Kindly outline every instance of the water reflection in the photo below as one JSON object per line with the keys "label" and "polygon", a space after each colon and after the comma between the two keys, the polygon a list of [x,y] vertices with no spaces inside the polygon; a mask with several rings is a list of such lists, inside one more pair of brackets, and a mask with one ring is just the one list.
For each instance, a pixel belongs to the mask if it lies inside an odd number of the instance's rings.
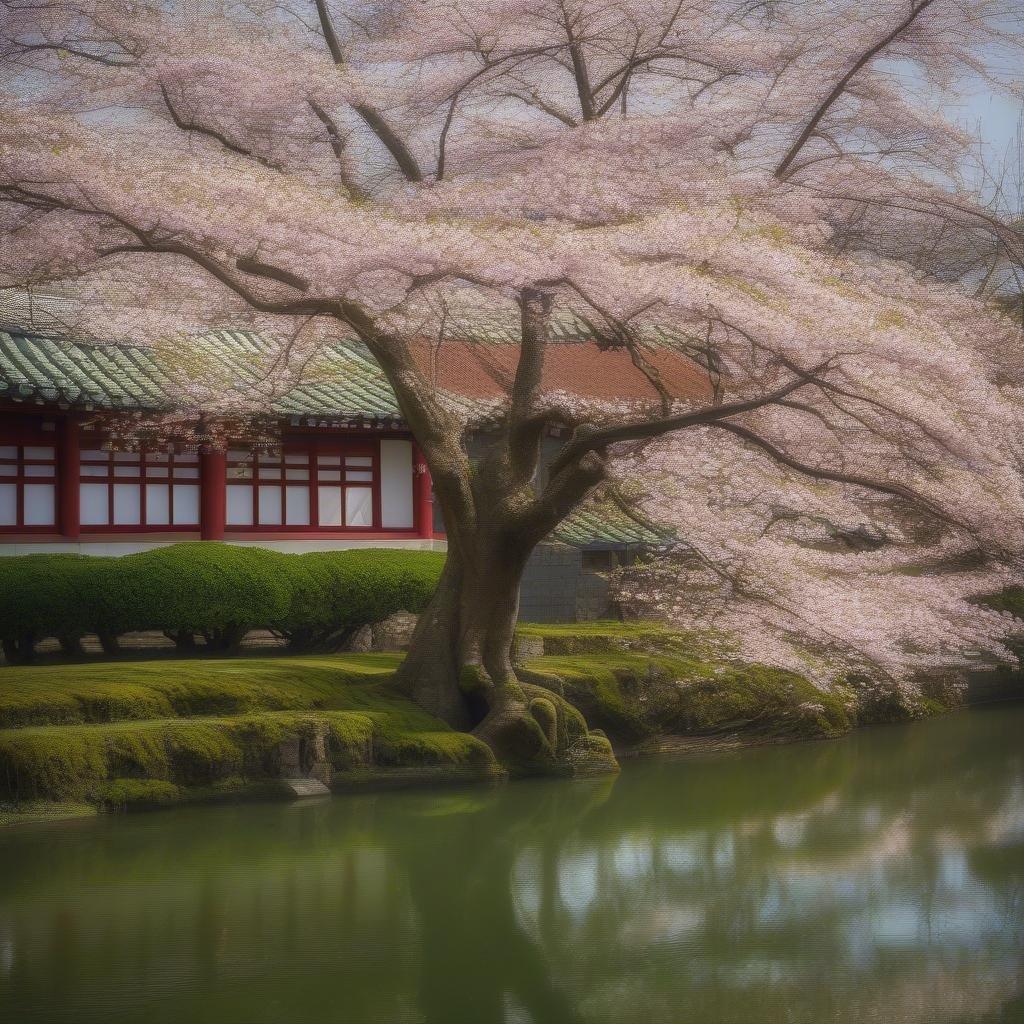
{"label": "water reflection", "polygon": [[836,743],[753,751],[700,762],[634,764],[618,779],[581,783],[526,782],[505,788],[339,798],[314,805],[198,809],[130,819],[5,833],[0,840],[0,1020],[60,1022],[422,1022],[426,1024],[583,1024],[587,1022],[737,1022],[1003,1024],[1024,1019],[1024,708],[955,716],[911,727],[871,730]]}

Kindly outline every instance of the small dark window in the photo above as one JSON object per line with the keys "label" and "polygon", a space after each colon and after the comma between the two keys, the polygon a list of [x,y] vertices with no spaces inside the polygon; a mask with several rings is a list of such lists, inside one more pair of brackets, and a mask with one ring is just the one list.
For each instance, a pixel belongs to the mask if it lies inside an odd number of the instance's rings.
{"label": "small dark window", "polygon": [[582,555],[582,571],[592,573],[599,573],[608,572],[618,567],[620,563],[619,554],[616,550],[583,550]]}

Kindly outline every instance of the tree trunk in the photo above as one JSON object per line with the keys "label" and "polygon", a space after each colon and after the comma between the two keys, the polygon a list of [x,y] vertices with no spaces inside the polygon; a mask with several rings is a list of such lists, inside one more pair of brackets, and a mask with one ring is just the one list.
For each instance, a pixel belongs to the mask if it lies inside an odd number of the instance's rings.
{"label": "tree trunk", "polygon": [[525,702],[512,662],[512,647],[519,603],[519,587],[526,556],[492,544],[479,545],[469,566],[459,552],[450,550],[438,587],[418,622],[407,655],[398,673],[398,686],[426,710],[460,729],[476,727],[495,707]]}
{"label": "tree trunk", "polygon": [[97,634],[103,652],[108,655],[113,655],[121,652],[119,634],[107,631],[102,631]]}
{"label": "tree trunk", "polygon": [[35,659],[35,636],[30,631],[15,637],[8,637],[3,640],[3,649],[6,660],[11,664],[27,664]]}
{"label": "tree trunk", "polygon": [[164,634],[167,638],[173,641],[178,652],[183,653],[194,653],[197,647],[194,633],[188,630],[183,629],[176,631],[165,631]]}
{"label": "tree trunk", "polygon": [[61,651],[64,656],[70,658],[76,658],[81,657],[84,653],[81,634],[74,633],[61,635],[58,639],[61,647]]}
{"label": "tree trunk", "polygon": [[463,590],[463,568],[458,553],[450,550],[437,587],[427,606],[420,616],[410,642],[409,651],[396,676],[396,682],[400,689],[427,711],[457,728],[466,729],[472,724],[468,705],[460,685],[462,664],[460,627]]}
{"label": "tree trunk", "polygon": [[532,547],[517,542],[511,531],[487,535],[474,545],[470,563],[461,550],[452,548],[435,594],[419,620],[407,655],[396,676],[396,685],[423,708],[458,729],[471,730],[491,748],[499,762],[513,774],[591,774],[618,770],[614,755],[604,735],[590,732],[581,713],[547,685],[518,678],[512,655],[521,577]]}

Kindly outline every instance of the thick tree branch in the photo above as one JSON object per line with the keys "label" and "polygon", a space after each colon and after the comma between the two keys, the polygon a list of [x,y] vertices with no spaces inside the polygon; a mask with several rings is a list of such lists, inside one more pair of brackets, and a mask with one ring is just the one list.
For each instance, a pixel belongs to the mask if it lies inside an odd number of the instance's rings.
{"label": "thick tree branch", "polygon": [[522,519],[520,527],[524,535],[532,545],[538,543],[546,537],[606,478],[607,470],[606,461],[599,453],[592,451],[586,453],[576,461],[554,472],[539,497],[534,501]]}
{"label": "thick tree branch", "polygon": [[[391,155],[407,181],[420,182],[425,179],[416,159],[409,148],[394,130],[380,111],[368,104],[356,104],[352,107]],[[326,0],[314,0],[320,24],[328,50],[334,62],[339,66],[344,65],[344,52],[328,9]]]}
{"label": "thick tree branch", "polygon": [[446,167],[447,145],[447,139],[453,122],[458,100],[457,96],[451,99],[446,117],[439,137],[438,148],[438,155],[436,171],[436,178],[439,182],[444,179]]}
{"label": "thick tree branch", "polygon": [[15,43],[14,47],[17,51],[25,53],[32,52],[54,52],[60,55],[68,55],[80,58],[90,62],[113,68],[123,68],[132,66],[137,61],[135,57],[126,51],[125,60],[114,56],[92,53],[67,43]]}
{"label": "thick tree branch", "polygon": [[410,149],[392,128],[383,115],[374,107],[364,104],[358,104],[353,107],[390,154],[406,179],[412,182],[423,182],[424,176],[418,162]]}
{"label": "thick tree branch", "polygon": [[551,102],[544,100],[535,91],[526,96],[519,92],[509,92],[502,95],[506,98],[518,100],[556,119],[568,127],[573,128],[578,127],[578,121]]}
{"label": "thick tree branch", "polygon": [[281,170],[280,166],[249,149],[234,142],[223,133],[215,129],[200,124],[194,121],[186,121],[180,114],[173,103],[165,85],[161,82],[160,90],[164,103],[171,117],[172,121],[179,130],[189,133],[196,134],[213,139],[230,152],[243,157],[254,160],[270,170]]}
{"label": "thick tree branch", "polygon": [[[807,378],[799,377],[768,393],[753,399],[724,403],[670,417],[640,420],[604,428],[580,428],[575,438],[568,443],[552,465],[553,472],[562,469],[588,452],[601,450],[622,441],[651,439],[673,431],[699,426],[710,425],[727,418],[756,410],[775,403],[811,383]],[[819,373],[829,365],[830,359],[814,368],[811,373]]]}
{"label": "thick tree branch", "polygon": [[544,421],[534,415],[535,403],[541,387],[546,349],[548,342],[548,320],[550,313],[550,296],[536,289],[528,288],[520,291],[519,300],[521,319],[521,344],[515,377],[511,386],[508,420],[508,457],[514,476],[523,481],[531,479],[537,468],[540,441],[543,435]]}
{"label": "thick tree branch", "polygon": [[[341,307],[337,299],[274,300],[258,294],[240,280],[221,262],[183,243],[155,240],[146,232],[133,228],[128,229],[139,238],[139,243],[116,245],[97,251],[99,257],[118,255],[166,255],[182,257],[201,269],[239,297],[256,311],[273,315],[294,316],[332,316],[344,319],[340,314]],[[246,272],[259,277],[279,281],[289,273],[261,264],[255,264],[243,259],[238,263],[247,263],[251,269]],[[257,273],[256,266],[265,268]]]}
{"label": "thick tree branch", "polygon": [[328,9],[326,0],[314,0],[321,29],[323,33],[326,45],[335,64],[341,66],[344,62],[344,52],[340,40],[334,27],[333,20]]}
{"label": "thick tree branch", "polygon": [[580,41],[575,35],[568,11],[563,1],[561,6],[563,15],[563,24],[566,35],[571,63],[583,120],[590,121],[595,118],[595,103],[585,56]]}
{"label": "thick tree branch", "polygon": [[337,124],[325,108],[311,97],[308,101],[311,109],[324,126],[326,130],[329,143],[337,161],[339,173],[342,183],[352,199],[360,201],[366,198],[365,192],[349,172],[346,156],[346,150],[345,141]]}
{"label": "thick tree branch", "polygon": [[244,273],[265,278],[291,287],[301,292],[307,292],[310,287],[310,282],[296,274],[260,261],[255,255],[251,257],[241,257],[236,260],[236,267]]}

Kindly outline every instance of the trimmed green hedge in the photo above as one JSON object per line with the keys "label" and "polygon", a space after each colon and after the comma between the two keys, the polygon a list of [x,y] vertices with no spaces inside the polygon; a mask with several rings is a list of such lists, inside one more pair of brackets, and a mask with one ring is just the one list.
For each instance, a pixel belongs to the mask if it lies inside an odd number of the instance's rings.
{"label": "trimmed green hedge", "polygon": [[377,549],[364,549],[286,556],[290,561],[289,575],[292,582],[292,597],[285,614],[271,624],[302,648],[330,648],[347,639],[364,624],[382,621],[399,610],[418,612],[423,609],[437,585],[445,557],[438,553]]}
{"label": "trimmed green hedge", "polygon": [[106,651],[116,650],[118,635],[131,631],[160,630],[185,650],[193,645],[196,633],[204,637],[208,650],[234,651],[248,630],[262,627],[278,632],[299,649],[336,649],[363,625],[385,619],[398,610],[420,612],[436,586],[444,561],[443,554],[419,551],[369,549],[288,555],[259,548],[202,542],[180,544],[117,558],[46,554],[0,558],[0,639],[9,662],[31,661],[35,642],[48,637],[58,637],[66,652],[74,652],[83,633],[97,633]]}
{"label": "trimmed green hedge", "polygon": [[103,630],[94,614],[100,596],[107,587],[107,579],[114,559],[88,556],[35,554],[15,557],[0,557],[0,639],[9,662],[31,661],[34,642],[47,637],[57,637],[68,651],[72,650],[83,633],[93,631],[102,634]]}

